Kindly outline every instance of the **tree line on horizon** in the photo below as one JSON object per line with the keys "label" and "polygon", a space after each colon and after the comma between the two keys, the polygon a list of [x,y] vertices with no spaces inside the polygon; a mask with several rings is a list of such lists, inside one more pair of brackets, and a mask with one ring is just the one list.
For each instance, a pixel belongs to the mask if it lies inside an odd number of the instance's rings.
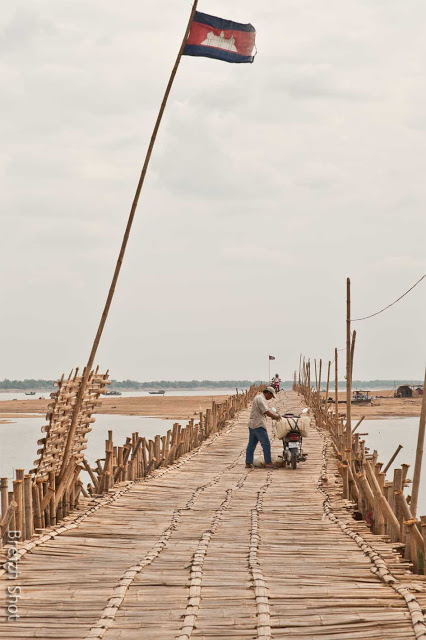
{"label": "tree line on horizon", "polygon": [[[132,391],[154,389],[200,389],[204,388],[223,389],[247,388],[253,384],[260,384],[266,382],[261,380],[249,381],[251,380],[207,380],[173,381],[167,380],[140,382],[128,379],[123,381],[112,380],[110,388],[118,390],[123,390]],[[39,391],[53,390],[54,386],[54,380],[35,379],[13,380],[5,379],[0,382],[0,390],[6,391],[8,390],[15,391],[19,390],[26,391],[30,390]],[[354,388],[363,386],[372,389],[377,389],[381,387],[386,387],[395,388],[401,385],[407,385],[412,386],[423,385],[423,381],[417,380],[379,380],[353,380],[352,384]],[[293,384],[293,380],[281,381],[281,387],[284,389],[290,389]],[[339,383],[339,389],[343,389],[346,387],[344,380]],[[332,393],[334,386],[334,380],[330,384],[330,393]],[[325,383],[321,383],[322,390],[326,389]]]}

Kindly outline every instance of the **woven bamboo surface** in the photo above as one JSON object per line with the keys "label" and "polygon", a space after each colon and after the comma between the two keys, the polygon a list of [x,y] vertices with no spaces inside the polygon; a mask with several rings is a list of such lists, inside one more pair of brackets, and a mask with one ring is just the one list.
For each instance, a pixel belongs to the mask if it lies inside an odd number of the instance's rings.
{"label": "woven bamboo surface", "polygon": [[[248,412],[244,410],[230,428],[188,456],[187,462],[135,485],[115,501],[97,510],[73,529],[45,542],[21,558],[19,584],[22,588],[19,621],[0,624],[0,638],[30,638],[79,640],[102,637],[108,640],[239,639],[297,638],[301,640],[376,640],[414,638],[413,621],[404,598],[373,573],[374,565],[350,536],[324,513],[324,495],[317,490],[318,479],[324,476],[324,438],[314,429],[304,443],[310,457],[296,469],[245,469],[243,451],[246,445]],[[383,557],[391,573],[404,585],[418,589],[412,591],[422,607],[426,607],[425,581],[411,575],[395,550],[384,539],[371,534],[364,523],[353,521],[342,499],[336,461],[329,451],[327,455],[326,485],[333,511],[340,522],[347,523]],[[301,409],[299,397],[293,392],[280,393],[279,409]],[[280,451],[280,442],[272,442],[275,458]]]}

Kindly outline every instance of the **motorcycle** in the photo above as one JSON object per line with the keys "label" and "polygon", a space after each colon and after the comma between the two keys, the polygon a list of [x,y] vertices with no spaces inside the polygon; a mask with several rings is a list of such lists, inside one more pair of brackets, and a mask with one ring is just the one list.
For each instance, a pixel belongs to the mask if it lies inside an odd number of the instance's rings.
{"label": "motorcycle", "polygon": [[303,445],[303,440],[301,430],[298,423],[301,417],[290,413],[283,416],[287,421],[290,426],[290,429],[283,439],[283,453],[282,458],[285,464],[291,465],[292,469],[297,469],[297,462],[305,462],[307,459],[307,454],[303,452],[302,443]]}
{"label": "motorcycle", "polygon": [[272,386],[276,392],[277,394],[280,390],[280,381],[275,379],[273,379],[271,383]]}

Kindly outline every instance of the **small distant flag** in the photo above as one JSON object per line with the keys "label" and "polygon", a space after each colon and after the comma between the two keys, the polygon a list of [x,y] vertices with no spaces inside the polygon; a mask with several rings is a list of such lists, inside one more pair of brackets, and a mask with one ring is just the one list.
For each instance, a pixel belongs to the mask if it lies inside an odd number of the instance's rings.
{"label": "small distant flag", "polygon": [[272,361],[270,360],[275,360],[275,356],[269,355],[269,360]]}
{"label": "small distant flag", "polygon": [[208,15],[197,11],[194,17],[186,46],[183,51],[183,55],[210,57],[232,63],[252,63],[254,59],[255,40],[256,32],[254,27],[250,24],[242,24]]}

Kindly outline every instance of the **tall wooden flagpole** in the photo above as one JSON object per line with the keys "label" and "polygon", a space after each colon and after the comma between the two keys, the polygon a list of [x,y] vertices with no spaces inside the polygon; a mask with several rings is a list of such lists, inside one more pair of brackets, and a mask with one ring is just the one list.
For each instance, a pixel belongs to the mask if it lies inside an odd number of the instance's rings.
{"label": "tall wooden flagpole", "polygon": [[89,376],[93,366],[97,351],[111,305],[122,264],[138,203],[155,143],[165,109],[183,53],[197,8],[198,0],[194,0],[186,31],[170,77],[164,95],[151,138],[134,197],[112,280],[105,305],[94,341],[87,364],[84,371],[73,413],[72,420],[68,434],[60,475],[60,479],[62,479],[67,466],[82,404]]}

